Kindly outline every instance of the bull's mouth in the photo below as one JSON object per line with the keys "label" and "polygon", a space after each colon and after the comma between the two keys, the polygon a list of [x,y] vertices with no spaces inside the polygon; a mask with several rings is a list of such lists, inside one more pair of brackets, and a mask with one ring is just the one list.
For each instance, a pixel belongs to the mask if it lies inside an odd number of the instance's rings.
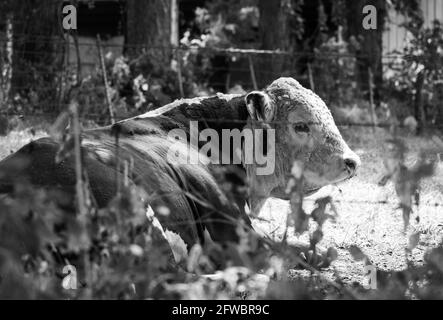
{"label": "bull's mouth", "polygon": [[[278,188],[274,188],[271,192],[271,197],[280,198],[278,199],[286,200],[290,200],[291,196],[291,194],[287,194],[285,188],[281,187],[276,187]],[[309,196],[315,193],[323,187],[314,187],[316,188],[310,187],[310,188],[304,189],[303,194],[305,196]]]}
{"label": "bull's mouth", "polygon": [[307,196],[309,196],[315,193],[322,188],[320,187],[316,188],[309,189],[304,191],[304,195]]}
{"label": "bull's mouth", "polygon": [[[355,171],[353,174],[348,174],[344,175],[344,174],[337,178],[336,180],[328,182],[324,181],[326,183],[323,185],[309,185],[309,184],[304,186],[303,194],[305,197],[310,196],[314,194],[320,190],[322,188],[329,185],[337,185],[345,182],[353,178],[357,175]],[[270,194],[271,197],[273,197],[284,200],[290,200],[291,196],[291,194],[287,194],[286,192],[286,188],[282,186],[278,186],[273,189],[272,190]]]}
{"label": "bull's mouth", "polygon": [[[306,188],[303,190],[303,194],[305,197],[310,196],[314,194],[320,190],[322,188],[328,185],[337,185],[346,182],[356,176],[352,175],[329,183],[322,186],[310,186]],[[280,186],[275,188],[271,191],[271,197],[280,198],[278,199],[286,200],[290,200],[291,196],[291,194],[287,194],[286,192],[286,188]]]}

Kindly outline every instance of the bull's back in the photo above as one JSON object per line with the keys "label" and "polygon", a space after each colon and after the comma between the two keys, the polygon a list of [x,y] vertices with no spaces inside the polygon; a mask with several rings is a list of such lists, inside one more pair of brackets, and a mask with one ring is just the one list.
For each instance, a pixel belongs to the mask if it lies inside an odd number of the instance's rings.
{"label": "bull's back", "polygon": [[[0,162],[0,193],[8,193],[13,191],[15,182],[30,182],[34,187],[56,190],[63,192],[63,197],[55,200],[63,199],[63,204],[69,207],[73,206],[75,191],[76,180],[75,163],[74,155],[70,155],[58,162],[55,160],[60,147],[60,144],[49,138],[42,138],[26,145]],[[91,188],[95,199],[100,207],[104,206],[112,199],[115,194],[116,190],[115,184],[110,182],[115,181],[116,171],[106,165],[89,157],[84,157],[83,163],[90,179]]]}

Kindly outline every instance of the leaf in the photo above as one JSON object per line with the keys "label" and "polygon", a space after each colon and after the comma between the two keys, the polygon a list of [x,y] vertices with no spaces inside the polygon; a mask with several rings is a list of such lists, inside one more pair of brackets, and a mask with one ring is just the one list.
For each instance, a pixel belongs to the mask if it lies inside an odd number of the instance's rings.
{"label": "leaf", "polygon": [[304,167],[302,162],[300,161],[294,161],[293,164],[291,171],[291,175],[292,174],[294,178],[298,180],[302,178],[303,174]]}
{"label": "leaf", "polygon": [[143,256],[143,252],[144,252],[143,248],[136,244],[133,244],[129,246],[129,251],[135,256],[139,257]]}
{"label": "leaf", "polygon": [[363,253],[361,249],[354,245],[351,245],[348,250],[355,261],[359,261],[366,260],[367,258],[367,256]]}
{"label": "leaf", "polygon": [[420,237],[420,233],[418,232],[414,233],[409,237],[408,251],[412,251],[419,243]]}
{"label": "leaf", "polygon": [[185,260],[188,256],[188,251],[187,246],[183,239],[176,233],[173,232],[169,230],[165,230],[165,236],[171,248],[176,263],[180,263],[181,261],[185,261]]}
{"label": "leaf", "polygon": [[338,258],[338,253],[336,249],[331,247],[329,248],[328,249],[326,255],[327,257],[331,262],[334,261]]}
{"label": "leaf", "polygon": [[334,211],[335,215],[336,213],[335,209],[332,204],[332,198],[329,196],[323,198],[317,199],[315,203],[316,207],[311,213],[312,218],[313,218],[321,227],[327,219],[331,217],[330,215],[326,214],[326,207],[329,203],[331,205],[331,209]]}
{"label": "leaf", "polygon": [[58,142],[62,142],[64,133],[65,133],[67,127],[68,127],[70,119],[70,115],[68,112],[64,111],[59,115],[54,123],[49,129],[49,134],[54,140]]}
{"label": "leaf", "polygon": [[309,230],[309,217],[305,212],[304,210],[300,208],[297,213],[293,211],[291,217],[292,217],[292,221],[295,229],[295,232],[301,234]]}
{"label": "leaf", "polygon": [[170,211],[168,207],[163,206],[159,206],[156,210],[157,213],[162,216],[168,216],[170,215]]}
{"label": "leaf", "polygon": [[400,208],[402,209],[402,213],[404,224],[404,230],[406,233],[407,228],[409,225],[410,220],[410,216],[412,212],[412,211],[411,207],[406,205],[400,204]]}
{"label": "leaf", "polygon": [[310,242],[312,248],[316,246],[323,238],[323,233],[321,229],[318,229],[314,231],[311,237]]}
{"label": "leaf", "polygon": [[203,251],[202,247],[198,244],[195,244],[190,250],[187,264],[187,268],[188,272],[193,272],[197,270],[198,270],[198,265],[201,254],[202,256]]}

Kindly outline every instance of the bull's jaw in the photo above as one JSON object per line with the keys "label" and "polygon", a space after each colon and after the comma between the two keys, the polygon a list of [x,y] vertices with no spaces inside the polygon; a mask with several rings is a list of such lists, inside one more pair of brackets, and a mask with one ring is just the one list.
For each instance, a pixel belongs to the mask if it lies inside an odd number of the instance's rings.
{"label": "bull's jaw", "polygon": [[[270,197],[278,198],[284,200],[290,200],[291,196],[291,194],[289,194],[286,192],[286,188],[280,186],[275,188],[271,191]],[[315,193],[319,190],[321,189],[321,187],[313,188],[315,187],[307,188],[305,186],[303,193],[304,196],[309,196]]]}

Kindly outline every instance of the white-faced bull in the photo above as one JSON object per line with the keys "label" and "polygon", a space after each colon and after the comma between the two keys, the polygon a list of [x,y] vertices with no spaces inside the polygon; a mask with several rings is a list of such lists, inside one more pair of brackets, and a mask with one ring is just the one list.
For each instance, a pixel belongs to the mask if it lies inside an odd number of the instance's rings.
{"label": "white-faced bull", "polygon": [[[83,164],[87,172],[93,196],[100,207],[106,206],[116,194],[116,176],[123,180],[123,170],[116,170],[116,153],[120,156],[119,162],[127,161],[133,164],[129,180],[145,190],[148,196],[147,203],[155,212],[159,208],[168,207],[170,215],[158,215],[163,226],[179,234],[189,246],[203,240],[204,230],[208,230],[214,241],[237,241],[237,221],[242,218],[248,226],[249,220],[243,209],[248,197],[255,210],[259,207],[260,200],[269,197],[288,198],[285,190],[290,177],[292,164],[296,159],[304,164],[304,191],[309,194],[323,186],[353,177],[359,164],[359,157],[351,151],[341,136],[325,103],[311,91],[304,88],[292,78],[279,78],[263,91],[255,91],[245,95],[228,95],[220,94],[210,97],[179,100],[158,109],[137,117],[121,121],[111,126],[84,131],[82,135]],[[262,129],[275,131],[275,144],[272,149],[275,154],[275,170],[269,175],[257,175],[258,166],[252,163],[240,165],[213,164],[206,160],[193,164],[168,159],[167,154],[171,147],[175,148],[181,157],[185,158],[198,151],[185,142],[171,138],[168,134],[173,129],[183,129],[189,135],[190,121],[198,121],[199,130],[214,128],[221,140],[224,130]],[[0,162],[0,193],[12,193],[16,177],[27,177],[33,185],[74,194],[76,180],[74,157],[69,157],[59,163],[54,160],[60,144],[50,138],[43,138],[30,143]],[[227,193],[219,182],[226,180],[231,181],[234,188]],[[245,172],[250,192],[241,192]],[[14,171],[14,163],[20,159],[27,164]],[[265,148],[261,139],[255,139],[254,148]],[[239,150],[231,150],[231,156],[237,152],[244,153],[245,147],[243,142]],[[116,134],[119,138],[118,153],[116,149]],[[200,141],[201,146],[208,142]]]}

